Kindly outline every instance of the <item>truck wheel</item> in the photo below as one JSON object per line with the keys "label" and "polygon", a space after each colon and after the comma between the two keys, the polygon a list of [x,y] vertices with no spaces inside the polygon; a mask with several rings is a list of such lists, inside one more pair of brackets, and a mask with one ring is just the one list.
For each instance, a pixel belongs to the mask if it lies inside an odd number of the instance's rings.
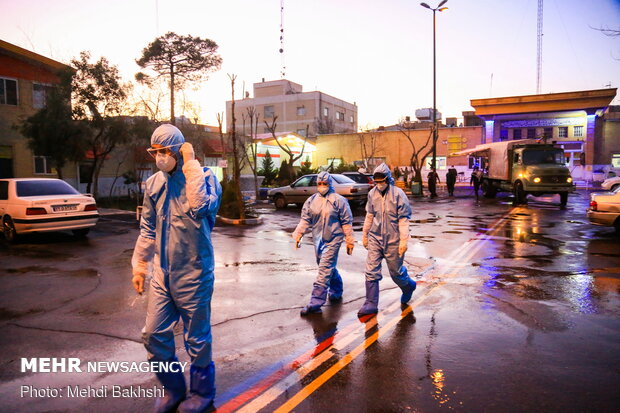
{"label": "truck wheel", "polygon": [[287,204],[287,203],[283,195],[278,195],[274,197],[274,202],[276,209],[282,209],[286,208]]}
{"label": "truck wheel", "polygon": [[526,204],[527,203],[526,198],[526,194],[523,188],[523,186],[521,182],[517,182],[514,186],[513,191],[514,197],[513,204],[516,205]]}
{"label": "truck wheel", "polygon": [[566,208],[567,203],[568,199],[568,192],[564,192],[560,193],[560,205],[562,209]]}
{"label": "truck wheel", "polygon": [[614,225],[615,231],[617,236],[620,236],[620,217],[619,217],[615,219]]}
{"label": "truck wheel", "polygon": [[482,182],[482,184],[483,196],[487,198],[495,198],[497,191],[493,184],[487,180],[486,180]]}
{"label": "truck wheel", "polygon": [[615,184],[611,187],[611,191],[615,191],[620,185],[620,184]]}

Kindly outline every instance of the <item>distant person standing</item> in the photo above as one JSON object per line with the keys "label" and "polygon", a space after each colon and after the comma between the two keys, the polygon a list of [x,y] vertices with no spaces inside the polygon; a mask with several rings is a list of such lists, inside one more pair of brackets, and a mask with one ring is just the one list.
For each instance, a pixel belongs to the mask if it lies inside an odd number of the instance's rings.
{"label": "distant person standing", "polygon": [[456,183],[458,173],[454,166],[451,166],[446,174],[446,180],[449,196],[454,196],[455,183]]}
{"label": "distant person standing", "polygon": [[435,168],[432,168],[428,175],[428,186],[431,198],[435,198],[437,197],[436,188],[437,183],[441,181],[440,180]]}
{"label": "distant person standing", "polygon": [[472,184],[473,185],[476,198],[477,200],[479,197],[478,193],[481,183],[482,173],[479,168],[479,167],[475,166],[470,179],[470,184]]}

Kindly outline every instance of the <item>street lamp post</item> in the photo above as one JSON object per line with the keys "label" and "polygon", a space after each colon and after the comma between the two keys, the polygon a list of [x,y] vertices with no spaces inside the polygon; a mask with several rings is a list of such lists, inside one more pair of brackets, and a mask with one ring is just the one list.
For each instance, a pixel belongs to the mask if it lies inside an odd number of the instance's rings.
{"label": "street lamp post", "polygon": [[432,116],[433,122],[433,135],[432,158],[432,162],[431,167],[436,169],[436,145],[438,138],[438,131],[436,115],[437,111],[436,106],[436,19],[435,15],[436,11],[443,11],[449,9],[446,7],[441,7],[449,0],[444,0],[439,3],[437,7],[435,8],[430,7],[427,3],[422,2],[420,5],[432,11],[433,13],[433,112]]}

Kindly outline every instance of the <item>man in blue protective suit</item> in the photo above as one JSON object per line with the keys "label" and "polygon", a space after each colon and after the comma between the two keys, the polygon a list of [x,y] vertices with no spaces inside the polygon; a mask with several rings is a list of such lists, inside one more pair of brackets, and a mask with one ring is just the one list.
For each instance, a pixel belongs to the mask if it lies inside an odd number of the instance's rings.
{"label": "man in blue protective suit", "polygon": [[156,129],[151,138],[151,147],[148,151],[156,160],[156,164],[160,171],[149,178],[146,183],[139,235],[132,260],[134,289],[141,294],[144,288],[144,280],[152,264],[152,276],[148,293],[147,319],[142,333],[149,361],[166,362],[176,361],[173,329],[179,318],[183,321],[185,347],[191,359],[189,397],[186,398],[186,383],[182,372],[165,372],[155,373],[165,388],[165,397],[158,399],[155,405],[155,412],[175,412],[178,406],[179,412],[202,412],[213,407],[215,392],[215,372],[212,354],[210,317],[214,278],[214,258],[211,235],[220,202],[222,189],[210,168],[202,168],[195,158],[192,144],[186,143],[181,131],[172,125],[164,124]]}
{"label": "man in blue protective suit", "polygon": [[336,302],[342,300],[343,288],[342,279],[336,268],[339,250],[343,241],[346,241],[347,253],[351,255],[355,242],[353,234],[351,210],[347,200],[335,192],[333,185],[333,179],[328,172],[320,172],[317,177],[317,192],[307,199],[303,206],[300,221],[292,235],[298,246],[304,233],[308,228],[312,228],[317,263],[319,267],[318,275],[314,283],[310,302],[301,311],[302,316],[322,312],[321,308],[329,295],[330,302]]}
{"label": "man in blue protective suit", "polygon": [[367,214],[364,222],[362,243],[368,251],[365,275],[366,299],[362,307],[358,312],[358,316],[378,313],[379,282],[382,278],[381,270],[382,260],[385,259],[391,278],[402,289],[401,301],[402,305],[408,303],[417,284],[409,276],[407,270],[403,264],[409,236],[409,221],[411,214],[411,208],[409,200],[402,190],[395,186],[390,170],[383,162],[375,169],[373,177],[376,185],[369,193],[366,209]]}

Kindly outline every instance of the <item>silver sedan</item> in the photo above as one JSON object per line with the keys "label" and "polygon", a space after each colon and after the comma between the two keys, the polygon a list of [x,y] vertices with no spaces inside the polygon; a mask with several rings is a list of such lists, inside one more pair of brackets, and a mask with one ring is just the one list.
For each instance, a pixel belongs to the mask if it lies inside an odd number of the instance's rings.
{"label": "silver sedan", "polygon": [[[288,204],[293,203],[301,207],[306,200],[317,191],[316,180],[317,174],[303,175],[290,185],[269,190],[268,197],[275,205],[279,209],[285,208]],[[331,174],[336,192],[346,198],[353,207],[364,205],[367,199],[368,192],[372,186],[365,184],[357,183],[345,176],[340,174]]]}

